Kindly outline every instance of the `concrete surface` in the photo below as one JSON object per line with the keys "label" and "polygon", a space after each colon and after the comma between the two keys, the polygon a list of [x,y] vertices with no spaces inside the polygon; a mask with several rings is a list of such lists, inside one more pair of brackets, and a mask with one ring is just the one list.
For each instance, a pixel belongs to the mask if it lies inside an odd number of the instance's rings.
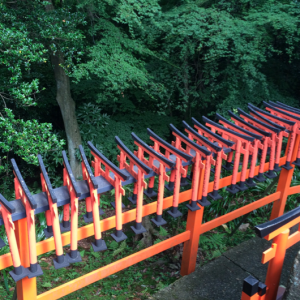
{"label": "concrete surface", "polygon": [[[196,270],[191,274],[181,278],[169,286],[159,291],[149,299],[162,300],[241,300],[242,288],[244,279],[251,275],[264,283],[268,264],[261,264],[262,252],[270,247],[270,242],[260,238],[256,237],[233,248],[226,252],[221,256],[207,264],[201,267],[197,266]],[[287,286],[289,275],[295,260],[297,253],[300,249],[300,243],[299,243],[288,249],[284,264],[281,280],[281,285]]]}
{"label": "concrete surface", "polygon": [[286,294],[284,299],[287,300],[299,300],[300,296],[300,251],[299,251],[294,262],[291,273],[290,274],[287,286],[287,289]]}

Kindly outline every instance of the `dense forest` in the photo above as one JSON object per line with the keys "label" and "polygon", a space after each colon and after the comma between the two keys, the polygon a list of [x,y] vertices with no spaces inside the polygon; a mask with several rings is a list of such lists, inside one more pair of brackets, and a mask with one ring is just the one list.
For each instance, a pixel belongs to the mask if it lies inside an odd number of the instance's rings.
{"label": "dense forest", "polygon": [[242,108],[249,102],[259,106],[263,100],[280,101],[298,107],[300,96],[299,90],[300,84],[300,5],[299,1],[249,0],[96,0],[12,0],[8,1],[0,0],[0,189],[2,194],[12,198],[12,173],[10,158],[17,159],[24,177],[38,180],[37,154],[41,152],[54,185],[61,185],[62,166],[61,149],[67,149],[72,168],[78,179],[81,175],[77,146],[90,140],[111,160],[116,160],[117,149],[113,138],[117,134],[131,148],[130,132],[134,132],[149,143],[145,128],[149,127],[166,139],[170,139],[168,123],[178,124],[183,119],[189,122],[191,117],[199,119],[203,114],[213,118],[216,111],[226,115],[227,109]]}

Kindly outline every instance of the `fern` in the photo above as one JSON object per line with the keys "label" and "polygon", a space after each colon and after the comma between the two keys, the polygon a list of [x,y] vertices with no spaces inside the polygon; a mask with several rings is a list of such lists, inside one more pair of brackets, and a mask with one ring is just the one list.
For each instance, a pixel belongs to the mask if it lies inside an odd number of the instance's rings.
{"label": "fern", "polygon": [[215,250],[214,252],[213,250],[212,257],[212,258],[216,258],[222,255],[222,254],[220,250]]}
{"label": "fern", "polygon": [[94,257],[98,259],[99,257],[100,259],[100,253],[96,252],[90,252],[89,255]]}
{"label": "fern", "polygon": [[204,249],[202,250],[207,250],[209,247],[208,246],[210,242],[210,240],[207,236],[203,234],[204,235],[201,235],[199,242],[200,248]]}
{"label": "fern", "polygon": [[214,234],[210,236],[205,235],[201,235],[200,242],[199,240],[200,247],[204,250],[219,250],[219,249],[224,247],[225,242],[224,241],[225,234]]}
{"label": "fern", "polygon": [[115,256],[122,252],[123,251],[124,251],[127,245],[125,239],[120,245],[120,247],[113,252],[113,256]]}
{"label": "fern", "polygon": [[211,236],[210,239],[210,240],[212,244],[215,248],[223,246],[224,242],[224,238],[225,234],[215,234]]}
{"label": "fern", "polygon": [[154,245],[159,243],[163,241],[159,239],[157,239],[154,241]]}
{"label": "fern", "polygon": [[166,237],[168,234],[169,236],[169,234],[166,229],[164,229],[161,225],[160,228],[159,235],[163,237]]}
{"label": "fern", "polygon": [[116,250],[117,249],[119,245],[116,241],[113,241],[109,244],[108,248],[112,250]]}

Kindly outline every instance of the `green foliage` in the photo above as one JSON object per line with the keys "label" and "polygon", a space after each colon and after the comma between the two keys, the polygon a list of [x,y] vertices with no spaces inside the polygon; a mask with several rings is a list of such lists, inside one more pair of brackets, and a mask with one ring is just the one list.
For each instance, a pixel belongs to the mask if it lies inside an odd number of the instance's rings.
{"label": "green foliage", "polygon": [[[55,151],[59,153],[64,143],[63,139],[59,141],[58,135],[52,132],[52,124],[33,119],[28,111],[28,107],[38,106],[36,95],[40,92],[39,87],[39,79],[36,72],[32,74],[32,70],[42,68],[47,62],[47,47],[53,48],[50,44],[45,45],[45,40],[49,39],[53,42],[53,36],[54,32],[58,38],[70,38],[74,39],[78,37],[71,32],[68,33],[69,28],[61,30],[56,26],[59,18],[61,24],[62,15],[58,14],[53,18],[45,17],[46,12],[44,6],[38,1],[32,1],[30,7],[23,1],[18,1],[17,6],[1,1],[0,6],[1,19],[0,24],[0,97],[2,101],[0,103],[0,172],[1,180],[0,185],[2,194],[8,194],[12,184],[11,179],[11,169],[8,160],[12,155],[16,156],[30,164],[37,165],[37,159],[36,155],[39,153],[49,155],[48,151]],[[52,51],[64,51],[64,47],[56,48]],[[49,162],[45,161],[47,167]],[[41,24],[46,27],[39,27]],[[68,27],[68,23],[64,26]]]}
{"label": "green foliage", "polygon": [[35,63],[46,63],[46,50],[41,43],[35,43],[30,36],[25,24],[19,21],[17,15],[11,10],[1,1],[0,6],[1,21],[0,24],[0,75],[2,80],[0,82],[0,96],[4,102],[5,107],[6,106],[5,101],[13,99],[21,101],[25,106],[36,105],[34,96],[38,91],[38,79],[34,79],[30,81],[24,81],[24,71],[29,72],[32,64]]}
{"label": "green foliage", "polygon": [[6,108],[4,116],[0,113],[0,130],[2,133],[0,136],[0,176],[1,180],[0,185],[2,194],[7,195],[12,184],[12,176],[11,165],[9,159],[12,155],[16,155],[29,164],[38,165],[37,154],[44,154],[50,151],[55,151],[59,153],[65,143],[64,140],[58,140],[58,136],[52,132],[52,124],[48,123],[40,123],[36,120],[28,120],[16,119],[12,111]]}
{"label": "green foliage", "polygon": [[74,88],[78,95],[82,95],[85,87],[82,82],[93,84],[92,92],[96,101],[112,113],[123,111],[127,107],[129,111],[140,111],[141,103],[147,103],[143,110],[154,110],[161,114],[178,114],[187,117],[213,113],[216,109],[224,114],[229,109],[239,106],[244,107],[250,101],[258,105],[264,100],[271,99],[295,104],[291,91],[291,85],[279,80],[279,76],[292,76],[295,84],[295,76],[287,71],[287,65],[293,61],[298,67],[299,27],[299,3],[283,3],[271,1],[247,1],[243,3],[236,1],[183,1],[179,3],[159,3],[153,0],[144,5],[144,1],[105,1],[101,3],[91,0],[82,1],[78,7],[85,9],[92,15],[93,26],[89,32],[92,36],[94,44],[89,49],[85,62],[79,64],[73,74],[77,84]]}
{"label": "green foliage", "polygon": [[163,237],[165,237],[165,236],[169,235],[169,234],[166,229],[161,226],[160,225],[159,231],[159,235]]}
{"label": "green foliage", "polygon": [[41,284],[42,287],[47,288],[51,288],[52,286],[50,282],[45,282]]}
{"label": "green foliage", "polygon": [[[86,153],[90,155],[86,145],[88,141],[92,141],[95,146],[101,151],[111,160],[115,163],[117,163],[116,157],[119,153],[119,149],[116,147],[115,136],[118,135],[124,143],[128,146],[130,150],[135,150],[131,136],[131,132],[135,133],[146,142],[149,143],[149,137],[145,128],[150,128],[164,139],[169,139],[169,133],[168,124],[173,123],[175,126],[179,121],[175,118],[160,116],[152,112],[144,113],[137,115],[119,115],[110,117],[106,114],[102,114],[101,106],[90,103],[87,103],[78,108],[78,113],[77,115],[83,141],[83,147],[86,147]],[[77,153],[78,158],[80,157],[79,150]]]}
{"label": "green foliage", "polygon": [[[5,108],[6,118],[0,116],[0,129],[3,133],[0,142],[0,149],[5,153],[12,151],[23,159],[28,163],[38,165],[37,154],[49,151],[51,150],[56,151],[60,150],[64,144],[63,140],[58,140],[56,135],[51,132],[52,125],[48,123],[39,124],[37,120],[27,121],[20,119],[15,119],[15,117],[11,110]],[[4,166],[0,166],[0,172],[4,170]],[[6,159],[5,155],[2,159]]]}
{"label": "green foliage", "polygon": [[225,241],[224,243],[225,234],[219,234],[205,235],[206,234],[202,235],[201,236],[199,243],[200,247],[204,250],[213,250],[217,249],[222,248],[224,247]]}
{"label": "green foliage", "polygon": [[124,97],[125,90],[131,88],[143,89],[147,90],[148,78],[150,76],[145,68],[143,61],[137,58],[133,53],[137,53],[139,55],[144,55],[150,50],[148,50],[136,41],[129,38],[122,30],[106,20],[101,20],[101,23],[98,25],[101,30],[104,37],[94,46],[90,48],[89,58],[88,62],[80,64],[77,69],[73,72],[73,76],[76,78],[76,82],[83,78],[91,79],[91,74],[95,75],[98,80],[99,84],[97,87],[97,102],[105,105],[119,100],[120,96]]}
{"label": "green foliage", "polygon": [[[260,13],[255,10],[244,11],[243,16],[232,15],[230,12],[212,7],[199,7],[190,0],[189,3],[169,9],[163,16],[156,34],[160,34],[164,41],[163,46],[159,45],[157,49],[160,53],[161,63],[153,62],[153,71],[158,81],[163,82],[168,91],[163,100],[173,109],[184,111],[190,115],[195,114],[194,109],[210,113],[212,106],[217,106],[219,111],[224,113],[229,108],[239,106],[243,107],[249,101],[258,104],[263,100],[270,97],[270,90],[272,89],[264,72],[264,67],[270,56],[283,54],[269,43],[275,38],[275,32],[268,32],[265,27],[274,25],[280,19],[287,19],[293,23],[293,27],[286,26],[284,30],[291,32],[294,36],[299,35],[299,16],[294,15],[291,11],[295,6],[285,6],[284,12],[281,4],[272,3],[272,5],[260,6]],[[270,13],[274,19],[274,23],[269,21]],[[295,37],[294,42],[298,43],[298,38]]]}
{"label": "green foliage", "polygon": [[112,250],[116,250],[118,247],[119,246],[117,242],[116,241],[112,241],[109,245],[108,248]]}
{"label": "green foliage", "polygon": [[8,280],[7,275],[5,270],[2,270],[1,272],[3,276],[4,281],[4,285],[7,292],[9,295],[9,291]]}
{"label": "green foliage", "polygon": [[163,241],[159,239],[157,239],[154,241],[154,245],[159,243]]}
{"label": "green foliage", "polygon": [[117,249],[115,250],[114,251],[112,255],[115,256],[122,252],[126,249],[127,243],[126,245],[126,241],[123,241]]}

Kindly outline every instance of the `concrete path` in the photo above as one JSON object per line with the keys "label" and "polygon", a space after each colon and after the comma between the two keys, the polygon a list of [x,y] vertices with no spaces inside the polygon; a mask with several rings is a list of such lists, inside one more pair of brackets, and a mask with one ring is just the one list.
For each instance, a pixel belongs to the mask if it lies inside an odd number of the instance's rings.
{"label": "concrete path", "polygon": [[[192,274],[181,278],[169,286],[158,292],[149,299],[162,300],[240,300],[242,289],[244,279],[251,275],[264,283],[268,264],[261,264],[262,252],[270,247],[270,243],[263,239],[256,237],[239,245],[226,252],[221,256],[202,267],[198,266]],[[300,250],[300,243],[299,243],[288,249],[281,278],[281,284],[285,286],[287,285],[289,274],[298,251]]]}

